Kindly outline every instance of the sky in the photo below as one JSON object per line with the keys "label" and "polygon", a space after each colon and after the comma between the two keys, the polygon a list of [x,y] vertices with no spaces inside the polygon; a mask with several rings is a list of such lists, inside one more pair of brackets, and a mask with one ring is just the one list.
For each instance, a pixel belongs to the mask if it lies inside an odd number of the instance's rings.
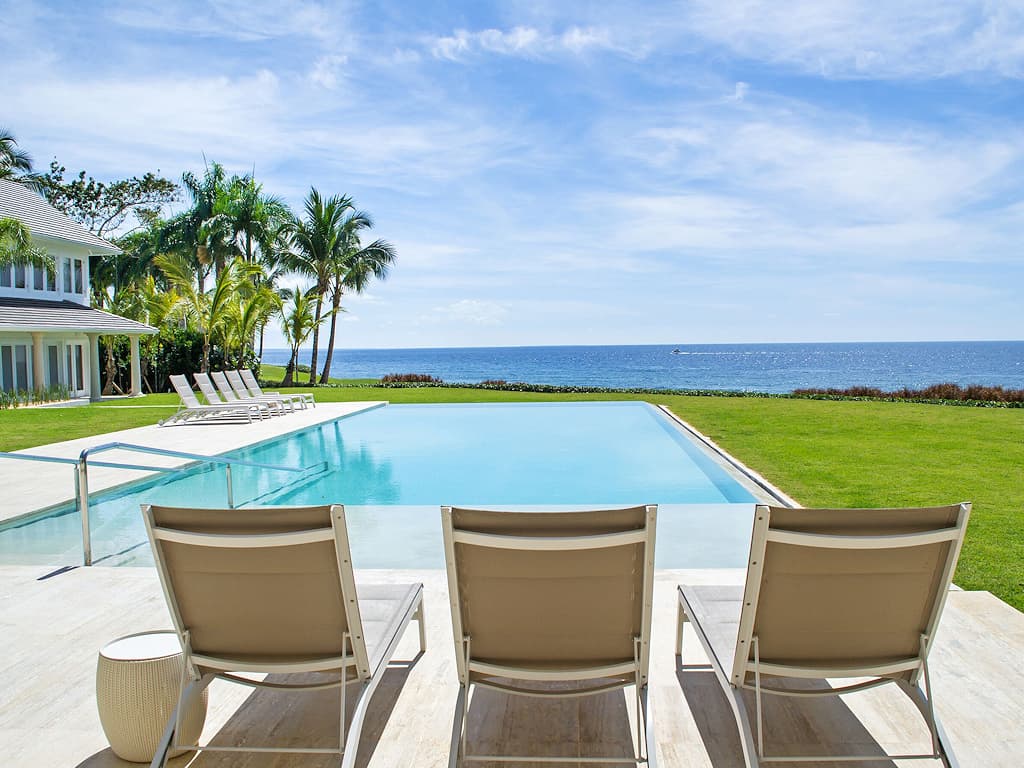
{"label": "sky", "polygon": [[[350,196],[375,219],[370,235],[390,240],[399,254],[390,277],[344,302],[337,346],[349,348],[587,344],[1024,339],[1024,266],[1024,8],[1017,2],[800,0],[696,0],[676,3],[437,0],[380,3],[252,0],[61,2],[0,0],[0,121],[44,169],[53,157],[72,170],[111,180],[155,170],[173,179],[214,159],[233,173],[250,173],[298,212],[309,189]],[[279,329],[271,328],[267,344],[284,347]]]}

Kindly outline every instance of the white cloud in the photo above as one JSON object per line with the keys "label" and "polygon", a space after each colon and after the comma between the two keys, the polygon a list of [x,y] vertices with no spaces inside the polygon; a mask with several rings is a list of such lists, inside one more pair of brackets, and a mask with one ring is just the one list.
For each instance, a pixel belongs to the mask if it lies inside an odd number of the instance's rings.
{"label": "white cloud", "polygon": [[509,310],[503,305],[495,302],[472,299],[463,299],[444,307],[436,307],[435,313],[461,323],[471,323],[479,325],[498,325],[508,316]]}
{"label": "white cloud", "polygon": [[518,26],[505,31],[492,28],[474,32],[458,29],[450,35],[435,38],[428,42],[428,48],[435,57],[452,60],[456,60],[467,54],[483,52],[509,56],[532,57],[567,52],[578,55],[589,49],[609,49],[613,47],[606,31],[593,28],[570,27],[560,34],[546,34],[533,27]]}
{"label": "white cloud", "polygon": [[339,79],[342,74],[342,69],[348,60],[347,56],[332,54],[319,57],[314,64],[308,77],[312,83],[328,89],[333,89],[337,87]]}

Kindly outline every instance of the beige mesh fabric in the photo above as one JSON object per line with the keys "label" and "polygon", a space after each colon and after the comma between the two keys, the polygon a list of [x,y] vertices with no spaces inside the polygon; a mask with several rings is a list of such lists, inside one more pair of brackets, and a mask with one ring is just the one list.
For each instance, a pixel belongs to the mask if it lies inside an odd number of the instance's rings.
{"label": "beige mesh fabric", "polygon": [[[463,632],[470,637],[473,660],[500,665],[539,668],[583,668],[634,661],[634,639],[643,633],[644,543],[596,549],[540,551],[501,549],[456,542],[455,555]],[[452,509],[454,530],[528,537],[579,536],[644,530],[646,520],[646,507],[582,512],[501,512]]]}
{"label": "beige mesh fabric", "polygon": [[[754,628],[762,662],[800,666],[866,666],[918,657],[921,633],[925,632],[944,584],[943,575],[953,542],[888,549],[840,549],[767,542]],[[810,509],[770,507],[770,529],[833,535],[890,535],[930,531],[956,527],[960,505],[914,509]]]}
{"label": "beige mesh fabric", "polygon": [[[243,661],[265,661],[306,660],[343,655],[342,634],[348,630],[333,533],[329,540],[292,546],[248,548],[204,547],[165,541],[158,542],[164,557],[172,591],[194,653]],[[182,509],[153,506],[152,510],[156,527],[199,533],[242,534],[278,533],[317,530],[332,531],[330,507],[249,509],[243,510]]]}

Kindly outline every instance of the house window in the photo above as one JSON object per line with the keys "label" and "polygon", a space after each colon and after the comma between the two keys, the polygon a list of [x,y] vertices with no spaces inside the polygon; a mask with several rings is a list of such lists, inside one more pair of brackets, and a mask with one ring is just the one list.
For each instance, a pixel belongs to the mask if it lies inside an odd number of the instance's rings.
{"label": "house window", "polygon": [[12,272],[10,264],[5,266],[0,266],[0,287],[11,287],[12,283]]}
{"label": "house window", "polygon": [[76,388],[79,392],[84,390],[83,368],[83,345],[77,343],[75,346],[76,355],[75,366],[75,380]]}
{"label": "house window", "polygon": [[27,346],[23,345],[15,345],[14,350],[15,376],[15,385],[20,390],[29,390],[29,359]]}
{"label": "house window", "polygon": [[57,289],[56,282],[56,273],[54,270],[53,272],[46,270],[46,290],[54,293]]}
{"label": "house window", "polygon": [[77,294],[82,294],[85,292],[84,283],[84,275],[83,262],[79,259],[75,259],[74,262],[75,269],[74,274],[74,292]]}
{"label": "house window", "polygon": [[45,284],[45,278],[46,270],[42,267],[37,265],[33,267],[33,288],[40,291],[44,290]]}
{"label": "house window", "polygon": [[56,386],[60,384],[59,354],[59,347],[55,343],[47,346],[47,385],[51,387]]}
{"label": "house window", "polygon": [[66,258],[61,258],[62,278],[62,284],[61,288],[64,293],[72,293],[71,266],[71,260]]}
{"label": "house window", "polygon": [[26,288],[26,264],[15,264],[13,268],[14,274],[14,288]]}
{"label": "house window", "polygon": [[0,386],[4,392],[11,392],[14,388],[13,363],[13,350],[11,346],[2,346],[0,349]]}

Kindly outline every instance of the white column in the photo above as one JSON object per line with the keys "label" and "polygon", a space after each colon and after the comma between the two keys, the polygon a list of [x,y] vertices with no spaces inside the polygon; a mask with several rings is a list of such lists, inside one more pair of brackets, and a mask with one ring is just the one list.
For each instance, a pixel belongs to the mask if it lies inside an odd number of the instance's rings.
{"label": "white column", "polygon": [[91,401],[95,402],[100,400],[102,391],[100,372],[100,362],[98,341],[100,337],[98,333],[87,333],[89,341],[89,358],[88,363],[90,375],[89,377],[90,385],[89,397]]}
{"label": "white column", "polygon": [[33,381],[33,387],[37,392],[41,392],[46,386],[44,371],[44,350],[42,341],[43,337],[42,332],[32,332],[32,359]]}
{"label": "white column", "polygon": [[131,389],[130,394],[134,397],[140,397],[143,395],[141,377],[140,346],[140,338],[136,335],[130,335],[130,359]]}

